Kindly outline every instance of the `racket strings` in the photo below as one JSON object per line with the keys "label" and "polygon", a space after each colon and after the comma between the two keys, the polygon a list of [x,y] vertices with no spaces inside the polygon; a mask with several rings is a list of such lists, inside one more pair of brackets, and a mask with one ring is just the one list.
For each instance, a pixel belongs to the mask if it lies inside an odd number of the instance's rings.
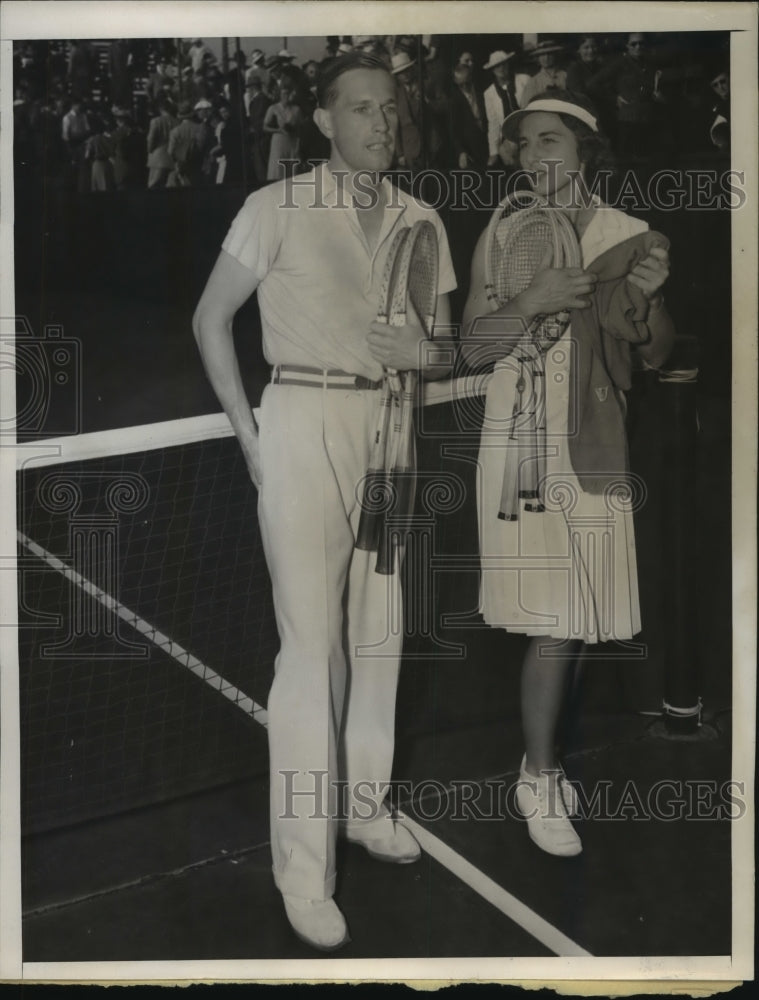
{"label": "racket strings", "polygon": [[[534,513],[546,510],[542,501],[546,472],[546,444],[545,353],[563,334],[569,322],[569,312],[536,316],[514,354],[519,366],[510,435],[506,450],[499,519],[517,520],[520,499],[525,501],[525,509]],[[574,229],[564,214],[530,193],[521,192],[507,200],[496,210],[489,226],[486,254],[486,291],[498,308],[502,307],[529,287],[540,268],[579,267],[581,256]]]}
{"label": "racket strings", "polygon": [[[404,373],[386,368],[378,425],[365,484],[356,544],[358,548],[377,552],[376,572],[391,575],[403,557],[404,545],[402,522],[412,514],[415,496],[415,477],[416,455],[413,415],[417,392],[417,371],[412,369]],[[437,234],[431,222],[421,221],[396,233],[384,269],[377,319],[393,326],[403,326],[407,321],[410,303],[414,308],[428,338],[432,335],[437,298],[438,260]]]}

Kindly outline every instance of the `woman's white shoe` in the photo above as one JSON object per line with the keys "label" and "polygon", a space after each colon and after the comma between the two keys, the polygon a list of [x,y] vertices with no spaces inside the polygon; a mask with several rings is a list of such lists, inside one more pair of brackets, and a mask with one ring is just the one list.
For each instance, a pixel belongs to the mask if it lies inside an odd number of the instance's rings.
{"label": "woman's white shoe", "polygon": [[[524,757],[520,770],[520,779],[516,789],[516,800],[518,808],[527,821],[529,836],[543,851],[558,856],[575,856],[582,852],[582,844],[569,819],[569,814],[577,808],[576,792],[563,792],[563,785],[571,787],[561,769],[535,776],[526,771]],[[565,796],[572,801],[566,803]]]}

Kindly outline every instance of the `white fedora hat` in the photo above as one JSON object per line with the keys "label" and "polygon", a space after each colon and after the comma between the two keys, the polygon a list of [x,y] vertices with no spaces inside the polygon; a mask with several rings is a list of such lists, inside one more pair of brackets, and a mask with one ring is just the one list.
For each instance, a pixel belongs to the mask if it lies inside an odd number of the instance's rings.
{"label": "white fedora hat", "polygon": [[489,70],[507,61],[513,57],[515,53],[513,52],[508,53],[502,50],[498,50],[491,53],[489,60],[482,68],[486,70]]}
{"label": "white fedora hat", "polygon": [[406,51],[401,51],[393,54],[391,60],[391,72],[394,74],[399,73],[415,64],[417,59],[413,59]]}

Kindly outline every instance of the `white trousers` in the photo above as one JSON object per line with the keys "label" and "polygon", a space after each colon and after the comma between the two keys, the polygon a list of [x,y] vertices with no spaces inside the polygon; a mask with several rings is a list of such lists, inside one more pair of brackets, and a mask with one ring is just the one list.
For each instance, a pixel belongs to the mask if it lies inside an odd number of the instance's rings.
{"label": "white trousers", "polygon": [[373,823],[379,831],[389,820],[383,801],[391,775],[394,742],[395,702],[402,640],[401,601],[398,573],[386,577],[375,572],[376,556],[354,548],[360,510],[360,485],[368,463],[380,392],[269,384],[263,393],[260,417],[262,480],[258,509],[264,548],[273,588],[275,613],[281,643],[268,702],[270,766],[270,818],[274,881],[282,893],[323,900],[333,895],[335,880],[335,845],[338,819],[344,808],[350,824]]}

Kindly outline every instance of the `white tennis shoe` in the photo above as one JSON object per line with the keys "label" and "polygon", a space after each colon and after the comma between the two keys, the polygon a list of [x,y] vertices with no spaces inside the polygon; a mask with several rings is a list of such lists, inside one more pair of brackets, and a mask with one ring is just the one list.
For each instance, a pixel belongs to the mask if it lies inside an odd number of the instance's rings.
{"label": "white tennis shoe", "polygon": [[366,837],[361,834],[360,827],[346,828],[345,833],[346,840],[360,844],[373,858],[385,862],[399,864],[408,864],[418,861],[421,855],[421,849],[418,843],[411,833],[393,820],[389,825],[391,831],[382,837]]}
{"label": "white tennis shoe", "polygon": [[307,944],[322,951],[334,951],[350,941],[347,925],[345,919],[333,899],[313,900],[283,894],[283,901],[288,920],[297,936]]}
{"label": "white tennis shoe", "polygon": [[527,821],[529,837],[543,850],[556,856],[575,856],[582,852],[582,844],[568,817],[578,812],[577,794],[562,770],[535,776],[526,771],[524,756],[520,769],[520,778],[516,790],[516,800],[518,808]]}

